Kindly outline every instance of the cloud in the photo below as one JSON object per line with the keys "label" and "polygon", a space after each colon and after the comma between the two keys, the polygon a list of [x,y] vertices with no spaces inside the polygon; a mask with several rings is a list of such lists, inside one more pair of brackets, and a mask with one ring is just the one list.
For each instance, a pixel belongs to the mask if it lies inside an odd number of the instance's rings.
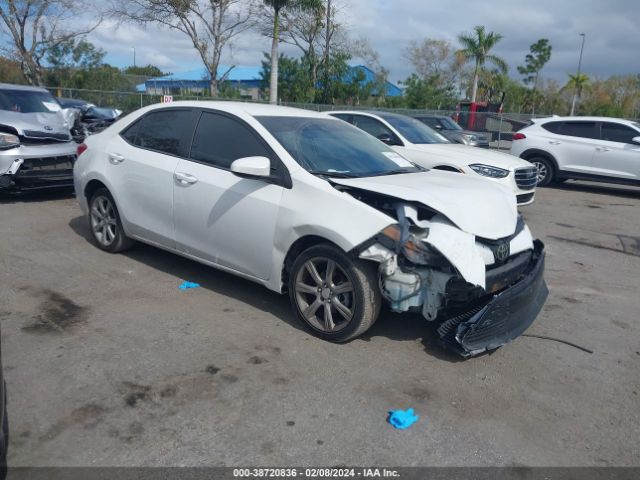
{"label": "cloud", "polygon": [[[577,2],[561,2],[557,0],[494,0],[488,2],[473,0],[460,0],[454,4],[450,2],[426,2],[422,0],[345,0],[341,15],[352,38],[365,37],[380,54],[382,64],[390,69],[392,81],[405,79],[412,72],[403,55],[404,50],[412,40],[420,40],[426,37],[446,39],[455,44],[458,33],[472,31],[473,25],[485,25],[487,29],[501,33],[504,37],[495,50],[495,54],[504,58],[509,63],[512,76],[518,77],[516,67],[522,64],[531,44],[541,38],[549,38],[553,48],[552,58],[543,71],[543,76],[564,82],[567,73],[576,71],[581,40],[579,33],[586,32],[583,70],[593,76],[604,77],[614,74],[640,73],[640,56],[637,51],[640,40],[640,11],[635,0],[581,0]],[[188,37],[181,33],[154,26],[144,29],[129,25],[118,25],[109,19],[90,35],[90,40],[108,52],[107,60],[117,65],[126,66],[132,63],[134,46],[138,64],[153,63],[164,69],[176,72],[201,67],[201,62]],[[234,38],[223,54],[223,63],[239,65],[259,65],[264,53],[270,49],[270,40],[256,32],[246,32]],[[297,50],[282,44],[282,51],[297,56]]]}

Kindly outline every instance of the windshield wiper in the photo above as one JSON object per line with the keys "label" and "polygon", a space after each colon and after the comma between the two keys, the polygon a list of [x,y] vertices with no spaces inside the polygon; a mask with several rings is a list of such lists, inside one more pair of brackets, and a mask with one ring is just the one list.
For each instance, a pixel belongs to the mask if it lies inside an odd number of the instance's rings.
{"label": "windshield wiper", "polygon": [[351,173],[345,172],[340,172],[320,171],[311,170],[308,172],[314,175],[318,175],[331,177],[338,178],[357,178],[360,176]]}
{"label": "windshield wiper", "polygon": [[417,173],[423,170],[417,169],[413,170],[415,169],[405,169],[407,168],[403,169],[392,170],[376,173],[369,176],[378,176],[395,175],[399,174],[416,173]]}

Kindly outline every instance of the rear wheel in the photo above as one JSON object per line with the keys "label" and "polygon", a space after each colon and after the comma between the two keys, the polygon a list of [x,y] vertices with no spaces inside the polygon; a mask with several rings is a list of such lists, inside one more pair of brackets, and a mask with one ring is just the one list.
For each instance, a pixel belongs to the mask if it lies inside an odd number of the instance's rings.
{"label": "rear wheel", "polygon": [[89,216],[91,232],[93,238],[98,247],[108,252],[115,253],[123,251],[129,248],[133,245],[134,241],[127,237],[122,226],[122,223],[113,198],[107,189],[101,187],[93,195],[89,203]]}
{"label": "rear wheel", "polygon": [[538,168],[538,181],[537,185],[543,187],[548,185],[555,180],[555,168],[552,162],[546,158],[542,157],[535,157],[528,160],[528,161]]}
{"label": "rear wheel", "polygon": [[382,300],[378,285],[376,265],[349,256],[337,248],[330,245],[319,245],[310,248],[301,253],[295,261],[290,272],[289,285],[289,295],[296,316],[317,336],[333,342],[345,342],[362,334],[373,325],[379,314]]}

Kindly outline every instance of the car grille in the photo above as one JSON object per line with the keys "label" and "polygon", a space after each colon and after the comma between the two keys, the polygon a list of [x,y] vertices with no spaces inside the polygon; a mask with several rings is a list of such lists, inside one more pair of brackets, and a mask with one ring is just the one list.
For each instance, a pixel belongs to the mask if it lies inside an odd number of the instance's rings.
{"label": "car grille", "polygon": [[76,157],[75,155],[66,155],[64,156],[25,159],[17,173],[18,176],[30,176],[51,173],[71,173]]}
{"label": "car grille", "polygon": [[520,189],[527,190],[533,189],[537,184],[537,176],[538,174],[537,169],[534,165],[530,167],[525,167],[516,169],[515,173],[515,177],[516,183]]}
{"label": "car grille", "polygon": [[25,138],[37,140],[54,140],[64,142],[70,141],[71,139],[70,134],[52,133],[45,132],[26,130],[22,133]]}

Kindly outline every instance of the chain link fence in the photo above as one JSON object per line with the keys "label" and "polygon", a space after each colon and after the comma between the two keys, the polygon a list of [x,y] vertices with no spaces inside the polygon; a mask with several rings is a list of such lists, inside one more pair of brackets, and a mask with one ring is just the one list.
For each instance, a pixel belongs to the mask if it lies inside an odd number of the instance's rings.
{"label": "chain link fence", "polygon": [[[454,120],[463,128],[471,132],[477,132],[488,138],[490,148],[506,151],[510,149],[512,138],[514,133],[528,124],[535,115],[514,113],[466,112],[460,112],[453,110],[435,110],[396,108],[369,107],[346,105],[336,105],[305,103],[281,102],[281,105],[321,112],[339,110],[381,111],[397,113],[410,116],[427,115],[445,116]],[[127,92],[92,90],[51,87],[48,89],[57,97],[80,99],[101,107],[117,108],[126,114],[143,107],[163,102],[164,95],[135,92]],[[261,103],[253,100],[216,98],[199,95],[177,95],[172,95],[173,101],[190,100],[223,101],[227,100],[244,102]]]}

